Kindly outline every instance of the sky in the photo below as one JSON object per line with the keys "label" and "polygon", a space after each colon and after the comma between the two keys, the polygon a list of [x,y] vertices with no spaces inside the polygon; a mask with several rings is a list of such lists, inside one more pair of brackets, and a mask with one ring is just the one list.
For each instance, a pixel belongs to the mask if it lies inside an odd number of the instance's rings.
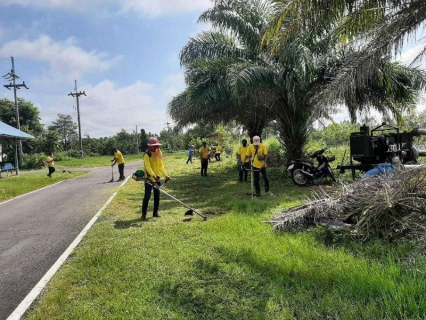
{"label": "sky", "polygon": [[[213,4],[208,0],[79,0],[0,0],[0,76],[6,75],[12,68],[11,57],[14,57],[15,72],[19,77],[17,84],[24,82],[30,90],[20,89],[17,93],[19,97],[33,103],[40,111],[41,122],[47,127],[57,119],[59,113],[71,115],[77,124],[76,98],[67,94],[75,91],[75,80],[77,84],[77,92],[86,92],[79,99],[79,104],[82,135],[95,138],[112,136],[124,129],[129,133],[142,129],[148,132],[159,134],[169,124],[173,127],[173,121],[167,114],[167,105],[171,99],[185,88],[183,71],[179,61],[179,53],[188,40],[208,26],[197,23],[197,18]],[[1,77],[0,97],[14,101],[13,90],[7,90],[4,86],[10,83]]]}
{"label": "sky", "polygon": [[[77,85],[77,92],[85,92],[86,96],[80,95],[79,104],[82,135],[94,138],[113,136],[123,129],[130,133],[141,129],[158,135],[168,124],[173,127],[173,121],[167,114],[167,106],[171,99],[185,88],[183,71],[179,62],[179,53],[188,40],[209,27],[196,22],[200,14],[212,6],[211,0],[79,0],[0,0],[0,76],[6,75],[12,68],[10,57],[14,57],[15,72],[19,77],[17,84],[25,82],[30,90],[20,89],[17,96],[34,104],[40,111],[41,122],[47,127],[61,114],[71,115],[77,124],[77,109],[76,99],[68,94],[75,91],[75,81]],[[425,42],[418,43],[418,36],[407,43],[404,51],[397,59],[408,62]],[[14,99],[13,91],[2,86],[9,84],[7,80],[0,78],[0,98]],[[339,122],[348,118],[347,112],[335,115],[335,121]],[[417,106],[419,111],[426,109],[424,101]]]}

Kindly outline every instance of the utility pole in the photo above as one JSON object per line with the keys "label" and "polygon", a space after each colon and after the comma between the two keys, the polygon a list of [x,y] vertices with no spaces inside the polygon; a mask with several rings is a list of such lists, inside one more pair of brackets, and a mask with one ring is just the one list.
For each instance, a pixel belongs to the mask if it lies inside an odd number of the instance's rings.
{"label": "utility pole", "polygon": [[139,151],[139,138],[138,140],[139,136],[137,126],[136,124],[136,129],[135,133],[136,137],[136,153],[140,152]]}
{"label": "utility pole", "polygon": [[164,123],[167,125],[168,137],[168,149],[170,150],[172,146],[171,138],[170,133],[170,124],[172,124],[168,122]]}
{"label": "utility pole", "polygon": [[81,92],[77,92],[77,82],[75,79],[75,93],[70,92],[68,95],[71,96],[76,97],[77,110],[78,122],[79,135],[80,153],[82,158],[84,157],[82,144],[81,127],[80,120],[79,101],[79,96],[83,95],[86,96],[85,91]]}
{"label": "utility pole", "polygon": [[[9,91],[13,86],[14,92],[14,96],[16,112],[17,129],[20,130],[20,123],[19,110],[17,96],[17,90],[21,88],[22,87],[26,87],[24,88],[29,89],[26,85],[24,80],[22,84],[16,84],[16,79],[19,79],[19,76],[15,74],[14,62],[14,58],[12,57],[11,56],[12,68],[11,72],[3,76],[6,80],[11,81],[9,85],[4,85]],[[22,165],[23,159],[22,142],[23,141],[19,140],[19,164]]]}

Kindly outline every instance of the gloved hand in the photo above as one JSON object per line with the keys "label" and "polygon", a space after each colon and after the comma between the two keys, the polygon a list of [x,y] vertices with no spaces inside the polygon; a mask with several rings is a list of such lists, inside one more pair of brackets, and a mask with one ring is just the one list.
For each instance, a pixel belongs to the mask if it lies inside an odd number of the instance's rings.
{"label": "gloved hand", "polygon": [[171,180],[173,179],[169,176],[168,175],[165,179],[165,183],[166,182],[170,180]]}
{"label": "gloved hand", "polygon": [[156,183],[157,182],[160,182],[160,177],[158,174],[155,178]]}

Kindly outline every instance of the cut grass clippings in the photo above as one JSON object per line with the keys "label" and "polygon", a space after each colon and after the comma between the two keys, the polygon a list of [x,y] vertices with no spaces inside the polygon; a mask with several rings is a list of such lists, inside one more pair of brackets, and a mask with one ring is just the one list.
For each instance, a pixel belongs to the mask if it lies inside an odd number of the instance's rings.
{"label": "cut grass clippings", "polygon": [[238,183],[238,172],[231,159],[209,165],[209,177],[201,178],[199,162],[185,165],[186,156],[169,156],[166,160],[166,169],[173,178],[164,188],[171,194],[208,216],[207,222],[195,215],[191,218],[183,217],[186,208],[163,194],[160,207],[162,218],[149,217],[148,221],[140,221],[143,183],[131,180],[122,188],[74,253],[48,285],[41,298],[26,315],[25,319],[410,319],[423,318],[426,313],[424,258],[418,257],[407,264],[407,244],[389,244],[376,241],[365,243],[352,242],[330,245],[323,242],[316,232],[290,233],[272,233],[270,225],[263,223],[279,208],[299,205],[310,189],[294,186],[281,169],[268,169],[273,197],[264,196],[253,199],[245,194],[250,191],[250,183]]}

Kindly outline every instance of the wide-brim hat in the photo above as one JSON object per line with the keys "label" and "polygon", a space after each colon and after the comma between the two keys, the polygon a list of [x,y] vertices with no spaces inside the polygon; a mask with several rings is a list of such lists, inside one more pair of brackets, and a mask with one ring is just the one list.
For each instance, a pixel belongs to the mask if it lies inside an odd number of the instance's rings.
{"label": "wide-brim hat", "polygon": [[161,143],[159,143],[158,139],[154,137],[150,137],[148,141],[148,146],[161,146]]}

